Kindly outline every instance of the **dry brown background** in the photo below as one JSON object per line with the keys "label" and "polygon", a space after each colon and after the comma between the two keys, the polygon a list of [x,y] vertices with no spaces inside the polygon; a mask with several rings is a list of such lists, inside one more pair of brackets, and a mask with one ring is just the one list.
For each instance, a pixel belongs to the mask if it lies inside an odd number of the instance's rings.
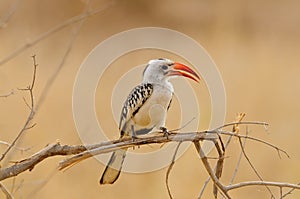
{"label": "dry brown background", "polygon": [[[227,97],[227,122],[232,121],[238,112],[247,112],[247,120],[267,121],[271,126],[266,133],[262,127],[250,127],[250,133],[273,143],[288,151],[291,157],[279,159],[275,151],[259,144],[248,143],[247,150],[251,159],[265,180],[298,183],[300,179],[299,167],[300,163],[299,142],[300,82],[299,78],[300,68],[300,14],[299,10],[300,2],[295,0],[281,1],[241,1],[237,0],[221,1],[199,1],[195,0],[181,1],[164,0],[160,1],[116,0],[113,4],[99,13],[87,18],[83,24],[63,67],[34,119],[38,126],[26,133],[18,146],[31,149],[22,153],[15,151],[9,160],[19,160],[32,154],[50,143],[58,141],[69,144],[81,144],[72,117],[72,87],[81,62],[96,45],[113,34],[136,27],[154,26],[170,28],[188,35],[203,45],[217,64],[225,84]],[[114,186],[99,186],[98,181],[104,166],[92,158],[79,164],[64,172],[57,172],[55,168],[61,157],[46,160],[40,164],[31,172],[25,172],[14,179],[4,180],[5,186],[10,189],[14,186],[15,198],[168,198],[164,182],[166,169],[141,175],[123,174]],[[82,13],[86,6],[85,1],[75,0],[36,0],[20,1],[0,0],[0,17],[5,17],[14,3],[19,2],[14,13],[0,30],[0,61],[5,58],[19,47],[34,40],[40,35],[57,25],[74,16]],[[49,36],[35,45],[28,48],[4,64],[0,66],[0,94],[6,94],[12,90],[29,85],[32,73],[32,64],[31,55],[36,54],[39,66],[35,92],[36,99],[38,100],[48,80],[58,67],[67,48],[77,22]],[[170,176],[171,189],[175,198],[196,198],[207,176],[192,146],[188,151],[176,164]],[[28,114],[28,109],[21,98],[27,94],[16,90],[14,95],[7,98],[0,98],[0,141],[11,142],[22,126]],[[123,58],[119,64],[124,63],[128,67],[146,62],[149,58],[166,56],[177,58],[170,54],[153,51],[133,54]],[[250,187],[231,192],[233,198],[269,198],[264,187]],[[227,183],[230,178],[239,152],[238,143],[234,141],[228,151],[223,180]],[[256,179],[248,164],[243,160],[237,181]],[[92,9],[104,7],[111,1],[92,0]],[[204,198],[212,198],[210,184]],[[300,198],[300,192],[295,191],[289,198]],[[107,90],[102,90],[96,93],[99,98]],[[113,124],[107,123],[114,131],[117,127]],[[113,121],[112,116],[108,114],[109,122]],[[9,165],[7,161],[1,163],[2,166]],[[6,148],[0,144],[0,151]],[[201,86],[205,92],[205,84]],[[4,197],[0,191],[0,198]],[[277,188],[274,193],[279,193]],[[100,119],[102,113],[98,113]]]}

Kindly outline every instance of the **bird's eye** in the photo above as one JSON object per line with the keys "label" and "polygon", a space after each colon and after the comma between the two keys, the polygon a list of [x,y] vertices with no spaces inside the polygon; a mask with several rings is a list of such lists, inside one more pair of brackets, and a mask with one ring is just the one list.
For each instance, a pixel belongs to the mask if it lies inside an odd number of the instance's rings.
{"label": "bird's eye", "polygon": [[160,67],[164,70],[167,70],[168,68],[168,66],[166,65],[162,65],[162,67]]}

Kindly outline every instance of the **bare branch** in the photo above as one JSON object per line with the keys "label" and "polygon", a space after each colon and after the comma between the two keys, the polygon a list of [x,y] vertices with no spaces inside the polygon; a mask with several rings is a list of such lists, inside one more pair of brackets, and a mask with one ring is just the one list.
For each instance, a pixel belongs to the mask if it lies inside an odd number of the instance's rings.
{"label": "bare branch", "polygon": [[64,160],[59,163],[59,169],[61,170],[79,161],[83,160],[92,156],[92,155],[96,155],[111,152],[123,148],[129,148],[134,146],[145,145],[156,143],[177,142],[200,140],[213,140],[215,136],[210,133],[205,132],[183,133],[171,133],[167,139],[161,132],[159,135],[143,138],[138,138],[133,141],[131,138],[111,141],[107,141],[97,144],[86,146],[78,145],[80,146],[67,146],[69,145],[60,146],[60,144],[53,144],[45,148],[28,158],[24,160],[17,162],[13,165],[9,167],[5,168],[0,168],[0,181],[4,179],[12,177],[17,175],[27,170],[33,170],[34,166],[46,158],[59,155],[75,155]]}
{"label": "bare branch", "polygon": [[12,177],[17,175],[27,170],[31,171],[35,166],[46,158],[55,156],[60,155],[66,155],[77,154],[81,152],[86,150],[86,147],[82,146],[83,145],[76,146],[72,146],[64,145],[62,146],[58,143],[54,144],[49,145],[40,151],[28,158],[15,163],[15,164],[9,167],[5,168],[0,168],[0,181],[4,179]]}
{"label": "bare branch", "polygon": [[25,101],[27,106],[29,106],[30,110],[30,112],[25,123],[22,128],[19,132],[15,139],[13,141],[1,156],[0,159],[0,161],[2,161],[8,153],[14,146],[23,134],[27,130],[33,127],[34,127],[34,125],[30,125],[30,123],[33,118],[35,113],[34,108],[34,100],[33,91],[36,78],[36,72],[37,68],[36,59],[35,54],[33,57],[32,55],[33,63],[33,69],[34,67],[32,81],[30,86],[29,86],[25,89],[22,90],[27,91],[28,91],[30,95],[30,101],[31,101],[30,105]]}
{"label": "bare branch", "polygon": [[212,140],[216,139],[214,135],[205,131],[203,132],[181,133],[177,133],[173,132],[168,135],[169,136],[164,136],[164,134],[160,133],[160,135],[142,138],[135,139],[134,141],[130,138],[129,138],[118,140],[113,141],[112,145],[109,141],[107,144],[103,144],[102,146],[86,151],[83,152],[70,158],[64,160],[59,163],[59,168],[60,170],[64,169],[69,166],[75,164],[80,161],[84,160],[95,155],[103,154],[104,153],[108,153],[119,149],[130,148],[135,146],[139,146],[144,145],[156,143],[165,143],[173,141],[174,142],[194,141],[207,140]]}

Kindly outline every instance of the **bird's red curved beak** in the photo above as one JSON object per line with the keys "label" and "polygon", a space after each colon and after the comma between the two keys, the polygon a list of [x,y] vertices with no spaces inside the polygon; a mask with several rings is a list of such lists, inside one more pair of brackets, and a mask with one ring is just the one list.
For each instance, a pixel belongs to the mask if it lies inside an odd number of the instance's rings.
{"label": "bird's red curved beak", "polygon": [[183,64],[176,62],[175,62],[172,68],[172,70],[170,70],[168,75],[171,76],[182,76],[187,77],[194,80],[194,81],[199,82],[200,80],[200,78],[197,73],[187,66]]}

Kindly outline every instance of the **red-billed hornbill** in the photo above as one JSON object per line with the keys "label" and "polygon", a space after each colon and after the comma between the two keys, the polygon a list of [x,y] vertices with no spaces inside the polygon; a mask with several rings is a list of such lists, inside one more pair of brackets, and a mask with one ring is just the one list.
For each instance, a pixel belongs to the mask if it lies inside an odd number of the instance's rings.
{"label": "red-billed hornbill", "polygon": [[[124,104],[121,114],[119,126],[120,134],[120,138],[126,136],[136,137],[134,136],[143,135],[158,130],[165,126],[166,116],[172,100],[174,90],[172,85],[169,81],[170,78],[180,76],[184,76],[198,82],[200,79],[198,75],[190,68],[180,63],[174,62],[168,59],[161,58],[149,61],[143,73],[143,80],[141,84],[137,86],[132,90]],[[121,149],[114,152],[111,157],[100,180],[100,184],[113,184],[119,177],[126,154],[127,149]]]}

